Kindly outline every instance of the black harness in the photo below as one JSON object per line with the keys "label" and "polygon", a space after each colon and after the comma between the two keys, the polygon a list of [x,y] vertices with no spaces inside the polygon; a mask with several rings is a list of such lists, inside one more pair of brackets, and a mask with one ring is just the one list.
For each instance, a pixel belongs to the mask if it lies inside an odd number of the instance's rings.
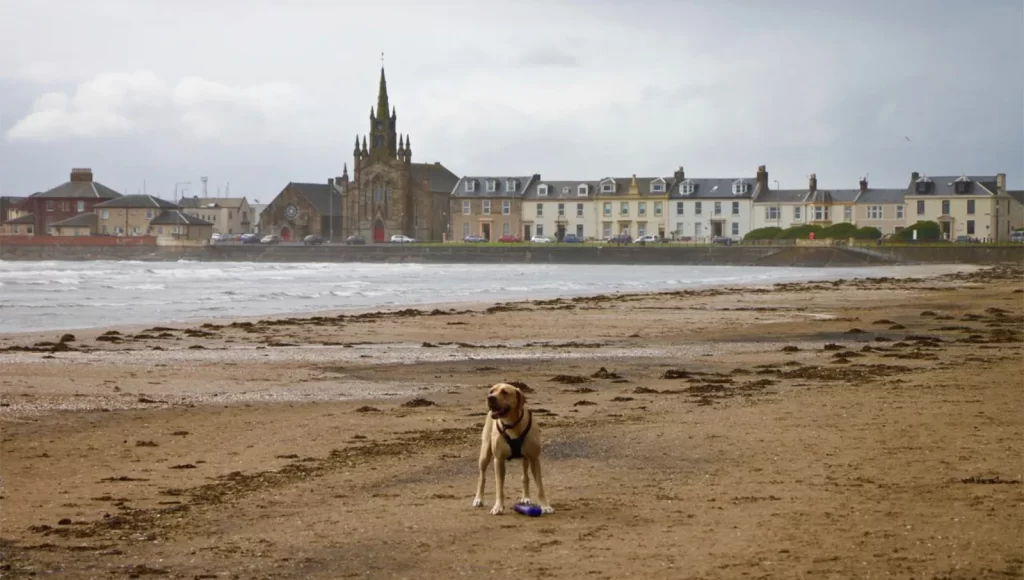
{"label": "black harness", "polygon": [[530,414],[526,427],[518,437],[514,439],[509,436],[506,430],[513,428],[523,419],[522,415],[517,422],[510,426],[506,426],[499,421],[498,426],[499,432],[511,449],[511,453],[507,459],[510,460],[523,458],[522,451],[522,446],[532,425],[532,414]]}

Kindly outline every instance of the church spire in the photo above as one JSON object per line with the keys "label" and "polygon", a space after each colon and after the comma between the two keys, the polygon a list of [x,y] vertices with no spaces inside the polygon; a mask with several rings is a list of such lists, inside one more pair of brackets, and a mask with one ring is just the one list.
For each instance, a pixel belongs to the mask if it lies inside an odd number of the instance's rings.
{"label": "church spire", "polygon": [[382,64],[380,76],[378,100],[376,112],[378,118],[387,118],[390,109],[389,104],[385,74],[384,68]]}

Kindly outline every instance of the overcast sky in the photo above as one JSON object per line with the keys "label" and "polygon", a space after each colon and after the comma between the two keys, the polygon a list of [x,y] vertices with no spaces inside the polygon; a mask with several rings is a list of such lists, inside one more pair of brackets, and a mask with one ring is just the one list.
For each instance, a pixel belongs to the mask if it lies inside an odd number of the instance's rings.
{"label": "overcast sky", "polygon": [[354,2],[320,0],[0,0],[0,195],[25,195],[66,182],[71,167],[92,167],[98,181],[125,193],[146,192],[172,198],[176,182],[190,181],[189,195],[200,192],[200,176],[208,176],[211,197],[230,183],[230,193],[269,202],[289,181],[324,181],[350,163],[354,137],[367,131],[384,51],[391,104],[397,106],[399,131],[411,135],[415,161],[440,161],[458,175],[540,174],[549,179],[595,179],[609,175],[669,175],[680,165],[694,177],[752,176],[762,163],[783,188],[805,188],[808,174],[816,172],[821,188],[853,188],[864,174],[875,187],[903,187],[912,171],[938,175],[1007,173],[1011,187],[1024,188],[1024,2],[1020,0],[772,0],[473,2]]}

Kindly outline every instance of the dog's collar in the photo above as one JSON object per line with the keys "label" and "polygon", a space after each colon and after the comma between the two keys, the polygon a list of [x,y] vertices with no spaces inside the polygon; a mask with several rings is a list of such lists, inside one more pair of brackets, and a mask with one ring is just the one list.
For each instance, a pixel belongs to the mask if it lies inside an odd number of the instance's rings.
{"label": "dog's collar", "polygon": [[507,431],[508,430],[513,429],[520,423],[521,423],[526,414],[525,410],[521,410],[520,415],[516,422],[510,425],[506,424],[499,419],[499,423],[503,430]]}

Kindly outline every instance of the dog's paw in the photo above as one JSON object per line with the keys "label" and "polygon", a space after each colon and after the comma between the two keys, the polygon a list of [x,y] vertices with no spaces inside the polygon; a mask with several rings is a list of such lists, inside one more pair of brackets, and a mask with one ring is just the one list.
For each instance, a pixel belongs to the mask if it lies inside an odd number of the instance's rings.
{"label": "dog's paw", "polygon": [[493,515],[500,515],[504,513],[504,508],[500,505],[496,505],[491,509],[490,514]]}
{"label": "dog's paw", "polygon": [[472,502],[472,507],[477,508],[475,507],[480,507],[482,504],[482,499],[478,497],[474,497],[474,498]]}
{"label": "dog's paw", "polygon": [[552,506],[548,505],[549,506],[542,506],[542,513],[545,514],[550,514],[555,512],[555,510]]}

